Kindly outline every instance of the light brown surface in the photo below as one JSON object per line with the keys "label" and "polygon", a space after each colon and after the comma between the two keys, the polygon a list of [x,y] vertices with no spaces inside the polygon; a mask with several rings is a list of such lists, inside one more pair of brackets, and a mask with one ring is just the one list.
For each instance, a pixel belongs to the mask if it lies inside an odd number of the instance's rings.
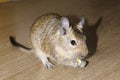
{"label": "light brown surface", "polygon": [[[0,80],[120,80],[120,1],[118,0],[65,0],[25,0],[27,1],[22,0],[24,1],[19,1],[15,3],[0,4]],[[85,68],[72,68],[59,65],[56,66],[53,70],[49,70],[43,67],[40,61],[36,58],[34,54],[29,54],[21,51],[15,48],[10,44],[9,39],[9,35],[14,35],[18,41],[24,44],[29,44],[29,35],[28,37],[30,27],[36,18],[42,14],[46,13],[50,13],[49,12],[59,13],[60,14],[70,16],[68,17],[72,20],[70,21],[76,22],[83,14],[87,19],[88,24],[86,27],[86,33],[88,40],[88,45],[90,49],[90,52],[96,52],[94,55],[89,58],[88,59],[89,63],[87,67]],[[96,32],[97,30],[97,34],[96,36]]]}

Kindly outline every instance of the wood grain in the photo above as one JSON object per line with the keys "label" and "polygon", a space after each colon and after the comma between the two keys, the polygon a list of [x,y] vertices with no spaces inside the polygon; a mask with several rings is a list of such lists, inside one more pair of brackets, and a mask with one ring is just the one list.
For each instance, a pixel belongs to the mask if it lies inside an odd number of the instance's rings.
{"label": "wood grain", "polygon": [[[60,1],[54,0],[22,0],[17,2],[4,4],[0,4],[0,80],[120,80],[120,27],[120,4],[119,6],[120,1],[118,0],[114,1],[114,0],[82,0],[58,0]],[[40,60],[36,57],[34,53],[28,53],[18,50],[20,49],[15,48],[10,44],[9,40],[9,36],[12,35],[16,37],[16,40],[25,45],[31,47],[29,40],[29,32],[30,28],[34,22],[37,17],[45,13],[49,13],[50,12],[57,13],[68,16],[72,22],[77,22],[83,14],[86,18],[88,23],[86,27],[86,34],[89,41],[88,42],[90,50],[91,53],[96,52],[93,54],[87,59],[89,62],[88,66],[84,68],[73,68],[60,65],[56,65],[56,66],[53,70],[49,70],[43,67],[43,66]],[[100,23],[99,21],[100,16],[102,19]],[[96,23],[99,22],[99,25]]]}

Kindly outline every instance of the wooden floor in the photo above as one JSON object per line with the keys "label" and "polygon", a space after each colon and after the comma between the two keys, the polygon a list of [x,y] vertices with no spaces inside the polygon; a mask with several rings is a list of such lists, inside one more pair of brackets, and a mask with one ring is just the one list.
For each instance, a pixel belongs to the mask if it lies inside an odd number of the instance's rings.
{"label": "wooden floor", "polygon": [[[23,0],[19,1],[10,3],[2,4],[0,4],[0,80],[120,80],[120,0]],[[18,49],[13,47],[10,43],[9,40],[9,36],[12,35],[16,37],[17,41],[24,44],[28,46],[32,46],[29,43],[29,31],[31,26],[36,18],[41,15],[45,13],[50,13],[50,12],[68,16],[74,23],[80,19],[80,17],[84,15],[86,18],[88,23],[86,24],[86,28],[85,30],[88,41],[87,41],[90,52],[91,57],[88,58],[89,63],[87,67],[80,69],[82,68],[76,68],[66,67],[61,65],[57,65],[53,70],[49,70],[43,67],[41,63],[38,59],[33,53],[29,53],[23,52]]]}

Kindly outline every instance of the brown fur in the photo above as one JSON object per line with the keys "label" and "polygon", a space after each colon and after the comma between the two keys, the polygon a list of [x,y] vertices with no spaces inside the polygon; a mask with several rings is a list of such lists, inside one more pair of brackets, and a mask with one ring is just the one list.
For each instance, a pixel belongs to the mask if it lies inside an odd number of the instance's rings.
{"label": "brown fur", "polygon": [[[61,16],[57,14],[46,14],[42,16],[36,21],[31,30],[31,41],[38,57],[42,60],[43,64],[47,65],[47,67],[49,67],[53,65],[50,62],[50,66],[49,65],[49,61],[44,58],[52,58],[58,62],[58,63],[62,63],[62,64],[71,66],[76,67],[76,65],[74,65],[74,62],[76,58],[77,58],[81,59],[87,55],[88,51],[86,44],[85,37],[82,33],[82,29],[77,29],[77,26],[71,27],[67,30],[65,35],[60,34],[59,27],[57,26],[60,26],[60,22]],[[77,43],[77,45],[76,46],[72,46],[70,43],[71,40],[75,40]],[[47,64],[48,61],[48,66]]]}

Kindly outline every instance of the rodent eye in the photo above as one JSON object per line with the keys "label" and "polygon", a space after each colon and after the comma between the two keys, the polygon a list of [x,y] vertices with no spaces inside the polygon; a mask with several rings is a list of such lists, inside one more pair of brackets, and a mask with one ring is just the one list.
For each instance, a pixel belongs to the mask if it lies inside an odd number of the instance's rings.
{"label": "rodent eye", "polygon": [[71,44],[73,45],[77,45],[76,41],[75,40],[71,40]]}

